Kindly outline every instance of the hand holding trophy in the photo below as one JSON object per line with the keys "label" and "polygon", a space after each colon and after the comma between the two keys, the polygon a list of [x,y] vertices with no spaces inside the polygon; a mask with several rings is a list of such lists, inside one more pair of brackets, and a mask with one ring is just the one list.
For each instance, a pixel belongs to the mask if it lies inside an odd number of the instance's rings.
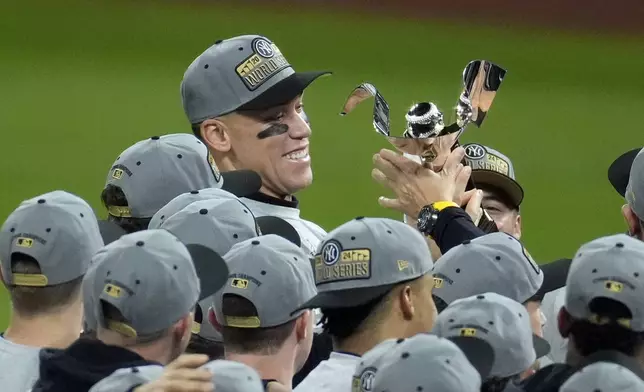
{"label": "hand holding trophy", "polygon": [[[446,126],[444,115],[433,102],[421,102],[412,106],[406,115],[406,126],[400,137],[391,134],[389,105],[373,84],[363,83],[352,91],[343,108],[342,115],[348,114],[359,104],[372,97],[374,98],[373,125],[376,131],[387,139],[404,157],[390,151],[384,150],[374,156],[375,169],[372,174],[377,181],[390,188],[396,193],[397,199],[380,199],[382,206],[398,210],[415,218],[422,207],[437,201],[452,200],[462,204],[470,199],[471,193],[464,192],[465,188],[474,189],[475,185],[469,178],[470,169],[464,169],[463,163],[457,163],[463,159],[462,149],[457,149],[459,138],[470,124],[480,127],[484,121],[507,71],[494,63],[483,60],[475,60],[468,63],[463,72],[463,88],[454,111],[454,121]],[[486,232],[498,231],[497,227],[484,210],[478,217],[478,226]]]}

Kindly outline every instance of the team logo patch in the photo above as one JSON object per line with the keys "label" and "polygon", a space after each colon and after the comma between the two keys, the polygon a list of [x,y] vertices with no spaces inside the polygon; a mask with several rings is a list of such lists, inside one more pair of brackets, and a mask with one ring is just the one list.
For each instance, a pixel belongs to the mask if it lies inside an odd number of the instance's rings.
{"label": "team logo patch", "polygon": [[606,281],[604,285],[605,289],[611,292],[615,293],[619,293],[623,291],[624,287],[625,286],[621,283],[616,281],[615,281],[610,280]]}
{"label": "team logo patch", "polygon": [[112,177],[115,179],[121,179],[123,175],[123,170],[117,168],[115,169],[114,169],[112,173]]}
{"label": "team logo patch", "polygon": [[104,293],[111,297],[116,298],[121,298],[126,290],[114,284],[110,283],[109,283],[105,285],[104,289]]}
{"label": "team logo patch", "polygon": [[320,284],[341,281],[360,279],[367,279],[370,277],[371,257],[371,250],[366,248],[344,250],[338,242],[334,241],[328,241],[322,248],[320,252],[314,259],[314,265],[316,284]]}
{"label": "team logo patch", "polygon": [[409,262],[405,260],[397,260],[397,264],[399,271],[402,271],[408,268],[409,268]]}
{"label": "team logo patch", "polygon": [[444,280],[440,278],[436,277],[433,278],[434,284],[434,288],[442,288],[444,283]]}
{"label": "team logo patch", "polygon": [[322,249],[321,254],[323,260],[326,265],[331,266],[335,264],[339,259],[341,250],[340,249],[340,244],[331,241],[326,243]]}
{"label": "team logo patch", "polygon": [[373,383],[376,373],[376,368],[366,368],[362,373],[359,382],[359,391],[365,392],[369,392],[373,390]]}
{"label": "team logo patch", "polygon": [[33,239],[24,237],[18,237],[16,243],[17,246],[27,248],[31,248],[33,245]]}
{"label": "team logo patch", "polygon": [[272,77],[290,65],[276,45],[263,38],[259,38],[252,42],[252,46],[253,53],[239,64],[235,69],[235,71],[242,81],[248,90],[253,91],[257,89]]}
{"label": "team logo patch", "polygon": [[460,336],[469,337],[475,337],[477,333],[476,329],[472,328],[462,328],[460,331]]}
{"label": "team logo patch", "polygon": [[469,159],[475,160],[483,158],[486,155],[487,151],[484,146],[477,144],[469,144],[465,146],[464,145],[465,153],[465,157]]}
{"label": "team logo patch", "polygon": [[267,40],[263,38],[257,38],[252,42],[253,51],[262,57],[267,58],[271,58],[276,54],[273,48],[273,44]]}
{"label": "team logo patch", "polygon": [[246,279],[234,278],[236,279],[232,279],[231,284],[232,287],[240,289],[247,289],[249,284],[249,281]]}

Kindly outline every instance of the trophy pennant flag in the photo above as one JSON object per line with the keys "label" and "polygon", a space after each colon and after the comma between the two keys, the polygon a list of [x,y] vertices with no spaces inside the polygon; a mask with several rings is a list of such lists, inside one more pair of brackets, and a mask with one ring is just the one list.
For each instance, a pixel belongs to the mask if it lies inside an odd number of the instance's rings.
{"label": "trophy pennant flag", "polygon": [[484,121],[507,71],[494,63],[484,60],[475,60],[468,63],[463,72],[462,80],[463,88],[454,111],[455,121],[449,125],[445,125],[444,115],[433,102],[421,102],[412,106],[405,116],[407,124],[401,136],[391,135],[389,104],[372,83],[362,83],[351,92],[340,114],[345,115],[354,110],[357,105],[372,97],[374,98],[373,119],[374,129],[386,138],[397,149],[405,154],[418,157],[423,165],[436,171],[440,171],[449,153],[458,146],[458,139],[470,124],[480,127]]}

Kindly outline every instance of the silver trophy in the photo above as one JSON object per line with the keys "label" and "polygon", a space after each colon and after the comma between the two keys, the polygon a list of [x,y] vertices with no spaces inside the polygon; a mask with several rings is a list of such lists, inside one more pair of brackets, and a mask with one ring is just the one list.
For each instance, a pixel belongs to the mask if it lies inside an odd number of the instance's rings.
{"label": "silver trophy", "polygon": [[373,84],[363,83],[352,91],[343,108],[342,115],[349,114],[358,104],[374,96],[373,125],[376,131],[386,137],[388,141],[403,153],[416,157],[424,166],[436,171],[441,170],[449,153],[458,146],[458,139],[470,124],[481,126],[489,110],[506,73],[505,69],[491,62],[484,60],[473,60],[465,67],[462,78],[463,88],[453,112],[454,121],[446,126],[443,112],[432,102],[423,102],[413,105],[405,116],[407,124],[401,136],[391,136],[389,105]]}

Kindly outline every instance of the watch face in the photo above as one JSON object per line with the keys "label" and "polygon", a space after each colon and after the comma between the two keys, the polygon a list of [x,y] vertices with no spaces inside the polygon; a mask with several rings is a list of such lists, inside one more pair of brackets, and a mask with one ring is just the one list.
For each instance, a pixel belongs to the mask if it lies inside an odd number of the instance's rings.
{"label": "watch face", "polygon": [[421,209],[418,217],[417,226],[419,230],[425,235],[429,235],[435,224],[437,217],[437,213],[435,209],[431,206],[426,206]]}

